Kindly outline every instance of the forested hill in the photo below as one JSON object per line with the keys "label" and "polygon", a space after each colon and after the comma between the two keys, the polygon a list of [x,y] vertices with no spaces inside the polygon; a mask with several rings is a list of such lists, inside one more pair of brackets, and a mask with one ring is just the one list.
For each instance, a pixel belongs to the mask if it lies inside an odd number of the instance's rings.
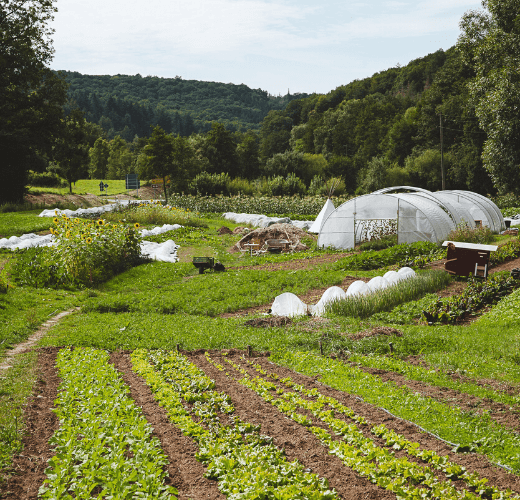
{"label": "forested hill", "polygon": [[284,110],[270,112],[265,118],[260,131],[260,155],[267,175],[274,175],[283,165],[289,173],[298,154],[323,158],[327,161],[326,175],[342,177],[351,190],[363,193],[394,185],[413,185],[435,190],[441,188],[440,168],[441,160],[440,130],[442,125],[443,149],[443,161],[447,184],[452,189],[465,189],[487,193],[493,192],[492,181],[483,166],[482,155],[486,134],[481,128],[469,95],[468,82],[476,76],[473,68],[464,63],[460,51],[453,47],[446,51],[441,50],[410,62],[406,66],[390,68],[362,80],[356,80],[322,95],[314,94],[306,98],[290,102]]}
{"label": "forested hill", "polygon": [[161,78],[153,76],[105,75],[86,75],[76,72],[62,71],[68,85],[69,108],[75,104],[84,112],[87,120],[102,125],[110,138],[118,134],[130,142],[136,134],[141,137],[150,135],[151,126],[159,124],[165,131],[187,136],[194,132],[205,132],[209,130],[213,121],[222,123],[230,130],[258,129],[263,119],[270,110],[282,110],[292,100],[307,97],[307,94],[289,94],[275,97],[260,89],[251,89],[243,84],[238,85],[190,80],[184,80],[180,77],[172,78]]}

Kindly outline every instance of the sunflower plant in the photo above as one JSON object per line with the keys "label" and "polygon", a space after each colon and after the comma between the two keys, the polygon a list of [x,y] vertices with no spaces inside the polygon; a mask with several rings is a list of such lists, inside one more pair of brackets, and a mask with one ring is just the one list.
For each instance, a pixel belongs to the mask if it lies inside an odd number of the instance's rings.
{"label": "sunflower plant", "polygon": [[122,224],[112,224],[103,219],[89,220],[56,215],[53,220],[53,225],[50,230],[54,237],[55,242],[54,246],[19,251],[14,273],[19,283],[37,287],[64,287],[91,286],[104,281],[116,274],[141,262],[140,249],[141,238],[136,227],[127,227]]}
{"label": "sunflower plant", "polygon": [[65,269],[74,282],[86,285],[101,282],[136,263],[140,260],[140,237],[136,227],[128,227],[124,225],[107,223],[104,219],[90,220],[62,216],[53,218],[54,226],[51,230],[55,237],[56,245],[54,253],[58,264],[61,268]]}

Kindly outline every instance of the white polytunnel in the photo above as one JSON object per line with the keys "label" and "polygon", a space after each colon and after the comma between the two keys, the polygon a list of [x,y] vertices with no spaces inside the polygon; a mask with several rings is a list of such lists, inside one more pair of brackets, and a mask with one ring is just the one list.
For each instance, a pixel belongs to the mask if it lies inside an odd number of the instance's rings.
{"label": "white polytunnel", "polygon": [[504,225],[503,218],[497,206],[482,195],[466,191],[442,191],[433,193],[423,189],[407,186],[396,186],[351,199],[338,207],[323,220],[318,237],[318,247],[333,247],[339,249],[352,249],[357,244],[389,234],[397,234],[397,243],[412,243],[418,241],[429,241],[435,243],[441,243],[446,240],[448,235],[458,224],[465,223],[474,229],[476,220],[496,233],[501,231]]}
{"label": "white polytunnel", "polygon": [[387,193],[400,190],[405,190],[412,191],[415,195],[424,197],[435,201],[452,219],[456,225],[463,223],[465,223],[472,228],[476,227],[473,217],[468,209],[450,196],[443,196],[442,191],[433,193],[425,189],[406,186],[396,186],[377,191],[373,194]]}
{"label": "white polytunnel", "polygon": [[445,191],[439,192],[448,197],[456,201],[468,209],[474,221],[479,221],[484,226],[488,227],[495,232],[500,232],[504,226],[504,221],[500,209],[492,201],[481,195],[473,192],[467,191],[455,190],[453,191]]}

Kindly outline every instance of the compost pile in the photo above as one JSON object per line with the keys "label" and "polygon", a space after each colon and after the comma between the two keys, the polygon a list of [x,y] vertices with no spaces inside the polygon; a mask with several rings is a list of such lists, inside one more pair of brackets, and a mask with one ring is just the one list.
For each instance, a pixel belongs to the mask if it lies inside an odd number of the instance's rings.
{"label": "compost pile", "polygon": [[287,223],[277,223],[268,227],[255,229],[247,234],[229,250],[233,253],[248,249],[242,245],[249,243],[254,243],[258,244],[260,249],[264,246],[266,240],[273,239],[284,239],[288,241],[295,252],[303,251],[309,249],[306,245],[301,243],[301,239],[306,237],[315,238],[305,231]]}

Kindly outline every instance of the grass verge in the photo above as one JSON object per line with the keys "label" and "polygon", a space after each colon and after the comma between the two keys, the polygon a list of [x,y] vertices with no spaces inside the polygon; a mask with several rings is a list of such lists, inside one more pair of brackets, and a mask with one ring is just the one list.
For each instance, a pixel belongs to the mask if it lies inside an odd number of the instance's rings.
{"label": "grass verge", "polygon": [[14,453],[19,453],[22,449],[22,441],[24,429],[23,414],[23,407],[32,390],[36,378],[37,354],[34,350],[16,356],[10,368],[2,371],[0,379],[0,481],[2,481],[2,476],[9,472],[12,457]]}

